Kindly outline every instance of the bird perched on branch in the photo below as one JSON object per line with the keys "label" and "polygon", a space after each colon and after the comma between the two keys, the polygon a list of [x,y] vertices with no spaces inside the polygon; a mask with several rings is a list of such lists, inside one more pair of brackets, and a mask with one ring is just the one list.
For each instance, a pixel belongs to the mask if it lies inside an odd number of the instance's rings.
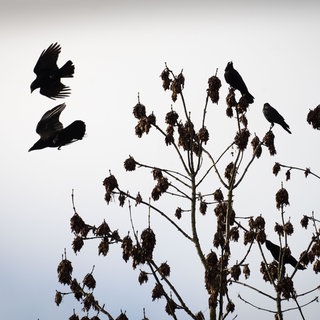
{"label": "bird perched on branch", "polygon": [[84,122],[80,120],[75,121],[65,128],[63,126],[59,119],[61,113],[66,107],[65,103],[63,103],[46,112],[42,117],[39,122],[36,128],[36,132],[40,135],[40,139],[29,149],[29,151],[41,149],[48,147],[56,147],[59,149],[63,146],[82,139],[85,133],[86,127]]}
{"label": "bird perched on branch", "polygon": [[75,67],[70,60],[65,63],[61,68],[58,68],[57,63],[58,56],[61,52],[61,48],[59,44],[55,43],[50,45],[47,49],[42,52],[34,68],[34,72],[37,77],[32,83],[30,87],[32,93],[35,89],[40,88],[40,94],[44,95],[52,99],[59,98],[64,98],[70,95],[70,88],[61,83],[61,78],[73,77]]}
{"label": "bird perched on branch", "polygon": [[[271,253],[274,259],[279,262],[279,259],[280,247],[277,245],[268,240],[266,240],[266,246],[267,248]],[[306,269],[301,263],[297,263],[299,262],[291,255],[287,256],[284,256],[283,259],[283,263],[292,265],[295,268],[297,265],[297,269],[302,270]]]}
{"label": "bird perched on branch", "polygon": [[226,67],[225,70],[224,76],[226,81],[231,87],[240,91],[242,95],[246,97],[247,102],[250,104],[254,102],[254,97],[250,94],[244,81],[238,71],[233,68],[233,62],[229,62]]}
{"label": "bird perched on branch", "polygon": [[265,103],[263,109],[263,113],[265,117],[271,124],[271,129],[274,125],[274,123],[276,123],[280,125],[290,134],[291,134],[291,131],[288,129],[290,128],[288,124],[286,123],[284,119],[275,108],[272,107],[269,103]]}

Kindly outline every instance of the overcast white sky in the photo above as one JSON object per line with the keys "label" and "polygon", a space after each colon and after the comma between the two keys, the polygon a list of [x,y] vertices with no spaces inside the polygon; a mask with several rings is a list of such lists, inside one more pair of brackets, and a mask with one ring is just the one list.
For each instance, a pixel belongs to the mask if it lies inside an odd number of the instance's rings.
{"label": "overcast white sky", "polygon": [[[183,68],[186,80],[185,95],[188,106],[199,125],[205,98],[208,78],[219,68],[218,74],[223,84],[219,106],[210,104],[207,117],[211,140],[208,146],[216,157],[231,141],[235,134],[235,123],[225,117],[225,99],[227,86],[223,78],[223,71],[228,61],[232,60],[236,69],[241,73],[255,99],[248,115],[250,133],[263,137],[269,126],[262,114],[262,106],[267,101],[283,114],[293,133],[289,135],[281,127],[275,126],[277,156],[272,158],[265,152],[260,160],[255,163],[235,198],[236,208],[238,215],[257,215],[261,213],[268,217],[268,229],[272,229],[279,216],[275,208],[274,196],[284,178],[283,174],[276,178],[270,175],[274,161],[305,167],[320,173],[319,132],[314,131],[306,122],[307,111],[319,105],[320,37],[319,5],[317,1],[284,1],[280,4],[276,1],[189,1],[6,1],[0,0],[0,25],[1,47],[0,74],[1,88],[0,103],[2,114],[0,118],[1,172],[1,199],[0,266],[1,284],[0,289],[1,315],[3,319],[38,319],[42,320],[67,319],[74,308],[79,312],[80,306],[69,296],[59,308],[54,305],[55,288],[60,288],[57,282],[56,268],[65,247],[74,264],[75,274],[80,280],[95,264],[100,296],[96,297],[110,306],[115,315],[124,308],[131,319],[142,318],[142,308],[146,306],[149,319],[157,319],[156,312],[163,302],[151,303],[148,294],[152,286],[137,286],[136,275],[130,274],[130,268],[121,261],[118,249],[111,250],[109,258],[96,257],[96,248],[92,243],[76,257],[72,253],[69,220],[72,215],[71,190],[75,189],[76,205],[80,215],[90,223],[97,224],[105,218],[123,236],[129,228],[127,209],[119,209],[116,205],[105,206],[102,182],[110,168],[125,189],[140,190],[142,182],[142,176],[124,173],[123,162],[129,154],[142,161],[160,166],[163,160],[167,166],[176,166],[176,159],[164,154],[169,151],[155,133],[141,140],[134,136],[135,120],[132,115],[132,107],[136,104],[138,91],[149,112],[154,111],[160,124],[171,106],[170,94],[163,92],[159,76],[166,62],[177,74]],[[64,82],[72,88],[70,98],[53,101],[35,92],[31,96],[29,86],[34,79],[33,68],[41,52],[53,42],[61,43],[62,51],[57,62],[61,65],[70,58],[76,66],[75,77]],[[37,122],[46,111],[64,101],[67,106],[60,117],[65,126],[79,118],[87,123],[87,138],[59,151],[55,149],[27,152],[38,138],[35,130]],[[294,222],[299,221],[301,216],[319,208],[318,198],[319,182],[311,178],[307,180],[300,173],[294,173],[292,182],[284,183],[290,194],[290,207],[286,210]],[[206,295],[203,289],[201,270],[198,263],[193,263],[189,255],[180,255],[185,275],[175,271],[180,288],[195,292],[189,299],[196,310],[201,309],[207,317]],[[175,239],[176,247],[167,253],[160,250],[159,256],[171,263],[178,251],[194,253],[193,248],[187,246],[179,239]],[[242,288],[236,288],[233,296],[241,316],[245,311],[247,319],[255,319],[263,313],[250,309],[235,298]],[[298,239],[294,240],[296,253],[302,251],[307,242],[306,234],[297,224]],[[310,269],[297,274],[297,284],[302,285],[315,278]],[[207,226],[203,235],[209,242],[208,251],[216,224],[209,231],[210,216],[199,223]],[[314,319],[318,304],[306,309],[307,319]],[[168,229],[160,219],[154,218],[162,232]],[[169,230],[167,236],[159,239],[159,247],[171,234]],[[125,278],[126,287],[115,288]],[[182,110],[179,101],[174,107],[178,112]],[[188,283],[197,276],[201,283]],[[212,191],[220,186],[213,181]],[[169,203],[169,207],[176,207],[177,203]],[[270,239],[277,240],[273,233]]]}

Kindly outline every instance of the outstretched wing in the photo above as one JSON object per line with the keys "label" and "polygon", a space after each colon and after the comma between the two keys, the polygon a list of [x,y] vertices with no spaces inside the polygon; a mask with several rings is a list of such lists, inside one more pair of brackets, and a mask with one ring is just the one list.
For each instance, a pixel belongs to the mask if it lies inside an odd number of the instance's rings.
{"label": "outstretched wing", "polygon": [[63,103],[46,112],[42,117],[37,126],[36,131],[40,136],[42,140],[46,140],[51,139],[55,136],[57,132],[62,130],[63,126],[59,119],[61,113],[65,108],[66,107],[65,103]]}
{"label": "outstretched wing", "polygon": [[34,68],[34,73],[38,75],[49,70],[55,70],[58,68],[56,63],[58,58],[59,53],[61,52],[61,48],[59,44],[55,43],[50,45],[47,49],[42,52]]}
{"label": "outstretched wing", "polygon": [[40,88],[40,92],[41,94],[46,96],[51,99],[61,98],[65,98],[69,96],[71,92],[71,89],[60,82],[60,80],[56,79],[52,79],[52,81],[51,82],[47,82],[46,85],[45,85]]}

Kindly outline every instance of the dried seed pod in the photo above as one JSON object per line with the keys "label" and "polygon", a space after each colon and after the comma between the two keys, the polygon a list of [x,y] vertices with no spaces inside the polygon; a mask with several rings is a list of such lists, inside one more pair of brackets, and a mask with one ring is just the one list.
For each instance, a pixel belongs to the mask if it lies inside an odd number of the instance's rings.
{"label": "dried seed pod", "polygon": [[258,230],[256,234],[256,241],[262,244],[265,243],[266,239],[266,235],[264,230]]}
{"label": "dried seed pod", "polygon": [[103,254],[101,255],[106,256],[108,254],[109,248],[109,243],[107,238],[103,238],[100,243],[98,247],[98,255]]}
{"label": "dried seed pod", "polygon": [[314,243],[311,249],[311,251],[315,256],[320,257],[320,242],[318,241]]}
{"label": "dried seed pod", "polygon": [[246,129],[248,125],[248,121],[246,116],[244,115],[246,114],[242,114],[239,119],[239,120],[243,125]]}
{"label": "dried seed pod", "polygon": [[170,78],[170,72],[168,68],[165,68],[162,72],[160,76],[163,82],[162,87],[163,85],[164,90],[168,90],[170,88],[170,84],[172,80]]}
{"label": "dried seed pod", "polygon": [[76,279],[73,279],[70,285],[70,288],[73,293],[74,293],[74,296],[79,302],[80,298],[81,300],[83,296],[82,292],[82,289],[80,285]]}
{"label": "dried seed pod", "polygon": [[126,197],[124,193],[122,192],[121,191],[118,197],[119,202],[119,206],[123,207],[125,202]]}
{"label": "dried seed pod", "polygon": [[163,177],[162,170],[157,168],[155,168],[155,170],[154,168],[152,172],[153,176],[153,179],[156,180],[161,179]]}
{"label": "dried seed pod", "polygon": [[293,235],[291,234],[295,231],[294,230],[292,223],[289,221],[285,223],[284,226],[284,232],[288,235]]}
{"label": "dried seed pod", "polygon": [[206,144],[209,139],[209,133],[207,129],[205,128],[207,127],[202,127],[199,131],[197,135],[200,142]]}
{"label": "dried seed pod", "polygon": [[237,103],[235,97],[235,92],[234,92],[235,90],[231,88],[229,88],[229,92],[226,98],[226,101],[228,108],[236,107],[237,105]]}
{"label": "dried seed pod", "polygon": [[283,226],[277,223],[276,222],[274,229],[276,233],[280,236],[284,236],[284,230]]}
{"label": "dried seed pod", "polygon": [[300,259],[299,257],[300,262],[304,265],[308,265],[309,261],[309,258],[308,253],[306,250],[304,251],[300,254]]}
{"label": "dried seed pod", "polygon": [[310,110],[307,116],[307,122],[312,125],[313,128],[319,130],[320,128],[320,105],[319,105],[313,110],[310,109]]}
{"label": "dried seed pod", "polygon": [[276,194],[276,207],[279,209],[285,206],[289,205],[289,199],[288,201],[289,196],[287,190],[282,187]]}
{"label": "dried seed pod", "polygon": [[84,242],[81,236],[76,236],[73,241],[72,243],[72,247],[75,253],[79,252],[83,246],[84,244]]}
{"label": "dried seed pod", "polygon": [[138,103],[134,106],[133,111],[134,116],[138,119],[142,119],[141,118],[146,116],[146,110],[145,106],[140,103]]}
{"label": "dried seed pod", "polygon": [[165,121],[169,126],[175,126],[177,123],[177,121],[179,117],[178,113],[176,113],[176,112],[172,110],[166,114]]}
{"label": "dried seed pod", "polygon": [[177,219],[180,219],[182,215],[182,209],[179,207],[178,207],[175,212],[175,217],[176,215]]}
{"label": "dried seed pod", "polygon": [[158,270],[160,274],[163,278],[169,277],[170,275],[170,266],[166,263],[162,263],[159,268]]}
{"label": "dried seed pod", "polygon": [[233,111],[232,107],[228,106],[226,109],[226,115],[230,118],[234,117],[233,116]]}
{"label": "dried seed pod", "polygon": [[157,187],[160,191],[162,193],[166,192],[169,187],[169,183],[167,178],[165,177],[163,177],[158,179]]}
{"label": "dried seed pod", "polygon": [[224,198],[223,194],[220,188],[216,190],[215,191],[213,194],[215,202],[216,201],[221,202],[225,199]]}
{"label": "dried seed pod", "polygon": [[142,198],[140,193],[139,191],[135,199],[136,201],[136,206],[142,202]]}
{"label": "dried seed pod", "polygon": [[217,76],[213,76],[208,79],[208,90],[207,88],[208,95],[213,103],[218,103],[219,99],[219,90],[221,86],[221,82],[219,78]]}
{"label": "dried seed pod", "polygon": [[89,311],[91,308],[92,307],[96,304],[96,302],[92,293],[91,293],[87,295],[83,301],[84,310]]}
{"label": "dried seed pod", "polygon": [[109,235],[111,231],[109,226],[108,225],[104,219],[102,223],[94,232],[96,236],[105,236]]}
{"label": "dried seed pod", "polygon": [[118,188],[118,184],[116,179],[114,175],[110,175],[110,176],[105,178],[103,182],[104,187],[105,185],[106,192],[111,192],[115,189]]}
{"label": "dried seed pod", "polygon": [[291,176],[291,171],[289,170],[291,169],[287,170],[285,174],[286,176],[286,181],[290,180]]}
{"label": "dried seed pod", "polygon": [[213,246],[217,248],[220,247],[218,246],[223,247],[225,243],[225,240],[222,232],[221,231],[217,231],[214,236],[213,245]]}
{"label": "dried seed pod", "polygon": [[199,210],[201,214],[202,213],[204,216],[206,213],[207,207],[207,203],[205,201],[201,201],[200,204]]}
{"label": "dried seed pod", "polygon": [[310,168],[306,168],[305,172],[304,170],[305,177],[309,177],[308,176],[311,172]]}
{"label": "dried seed pod", "polygon": [[72,265],[70,261],[66,259],[63,259],[59,264],[57,268],[58,277],[58,281],[63,284],[69,284],[71,281],[72,277],[72,273],[73,269]]}
{"label": "dried seed pod", "polygon": [[81,231],[81,230],[85,228],[85,223],[81,217],[76,213],[71,217],[70,221],[71,231],[75,233],[75,234],[79,234]]}
{"label": "dried seed pod", "polygon": [[246,112],[248,107],[249,107],[249,104],[247,100],[245,95],[241,96],[237,105],[237,109],[240,114],[244,113]]}
{"label": "dried seed pod", "polygon": [[69,319],[70,320],[79,320],[79,319],[78,315],[74,314],[70,316]]}
{"label": "dried seed pod", "polygon": [[266,134],[263,139],[263,143],[268,147],[270,155],[272,156],[276,154],[276,151],[274,143],[274,139],[275,137],[272,131],[270,129]]}
{"label": "dried seed pod", "polygon": [[136,168],[136,162],[132,156],[128,156],[130,157],[124,161],[124,167],[126,170],[127,171],[134,171]]}
{"label": "dried seed pod", "polygon": [[255,220],[255,226],[257,229],[261,229],[261,230],[265,228],[265,221],[263,217],[262,216],[258,216]]}
{"label": "dried seed pod", "polygon": [[280,292],[284,298],[288,300],[291,298],[295,297],[295,290],[293,284],[293,282],[291,278],[287,276],[286,276],[278,282],[275,288],[277,292]]}
{"label": "dried seed pod", "polygon": [[142,248],[146,259],[152,259],[152,256],[153,252],[156,242],[156,238],[154,233],[152,229],[151,228],[147,228],[141,232],[141,246]]}
{"label": "dried seed pod", "polygon": [[235,144],[237,145],[238,149],[242,151],[246,149],[248,143],[249,135],[250,137],[250,133],[245,127],[238,132],[237,133],[234,139]]}
{"label": "dried seed pod", "polygon": [[121,312],[121,314],[114,320],[128,320],[128,319],[125,313]]}
{"label": "dried seed pod", "polygon": [[156,118],[153,112],[147,117],[148,124],[151,125],[155,125],[156,123]]}
{"label": "dried seed pod", "polygon": [[138,280],[139,284],[142,285],[142,284],[147,282],[148,280],[148,276],[146,272],[142,271],[141,271],[139,275]]}
{"label": "dried seed pod", "polygon": [[246,244],[253,242],[255,238],[256,235],[254,231],[246,231],[244,234],[244,245],[248,245]]}
{"label": "dried seed pod", "polygon": [[61,303],[62,301],[62,296],[61,292],[56,291],[55,298],[55,302],[58,307]]}
{"label": "dried seed pod", "polygon": [[314,270],[316,274],[320,272],[320,261],[318,258],[313,265],[313,270]]}
{"label": "dried seed pod", "polygon": [[248,265],[249,264],[245,264],[243,267],[243,274],[245,275],[245,279],[248,279],[250,276],[250,269]]}
{"label": "dried seed pod", "polygon": [[279,163],[277,161],[273,167],[273,173],[276,177],[277,175],[281,169],[281,167]]}
{"label": "dried seed pod", "polygon": [[209,268],[216,268],[217,266],[218,259],[216,253],[212,251],[206,256],[206,267]]}
{"label": "dried seed pod", "polygon": [[159,299],[164,295],[164,291],[162,285],[158,283],[156,283],[156,284],[152,291],[152,300],[154,301],[155,299]]}
{"label": "dried seed pod", "polygon": [[261,158],[260,157],[262,153],[262,148],[260,142],[260,138],[259,140],[258,136],[256,136],[252,139],[251,144],[253,148],[253,152],[257,158]]}
{"label": "dried seed pod", "polygon": [[235,304],[230,300],[229,300],[226,307],[226,311],[229,312],[233,313],[235,309]]}
{"label": "dried seed pod", "polygon": [[239,228],[237,227],[232,227],[230,230],[230,239],[236,242],[238,242],[239,236]]}
{"label": "dried seed pod", "polygon": [[96,286],[96,281],[91,273],[89,273],[84,277],[83,281],[83,285],[88,287],[90,289],[94,289]]}
{"label": "dried seed pod", "polygon": [[167,301],[167,303],[165,307],[165,311],[166,311],[168,315],[172,315],[174,314],[177,307],[177,304],[175,303],[173,299],[169,298]]}
{"label": "dried seed pod", "polygon": [[128,261],[131,254],[131,251],[133,246],[133,242],[130,236],[128,235],[123,238],[123,239],[121,247],[123,252],[122,255],[122,256],[126,263]]}
{"label": "dried seed pod", "polygon": [[230,182],[231,178],[233,174],[234,168],[235,170],[234,163],[232,162],[230,163],[229,163],[225,169],[225,175],[224,173],[225,179],[226,177],[229,182]]}
{"label": "dried seed pod", "polygon": [[238,281],[241,274],[241,269],[239,265],[235,265],[231,267],[230,272],[231,277],[236,281]]}

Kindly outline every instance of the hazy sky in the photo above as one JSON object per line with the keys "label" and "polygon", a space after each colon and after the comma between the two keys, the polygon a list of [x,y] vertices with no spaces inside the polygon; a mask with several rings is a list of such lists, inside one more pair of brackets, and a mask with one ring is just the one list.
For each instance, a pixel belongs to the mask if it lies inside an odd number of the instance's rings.
{"label": "hazy sky", "polygon": [[[269,230],[280,217],[275,207],[274,196],[284,180],[283,174],[276,178],[271,174],[274,161],[308,168],[320,174],[319,132],[314,131],[306,122],[307,111],[320,103],[319,87],[320,57],[319,38],[320,34],[319,5],[317,1],[281,1],[240,1],[191,1],[0,1],[1,71],[0,119],[2,155],[1,160],[1,187],[2,199],[0,205],[2,228],[0,235],[1,273],[0,299],[2,319],[38,319],[42,320],[67,319],[74,308],[79,311],[81,306],[68,296],[60,307],[54,305],[55,288],[61,289],[57,282],[56,268],[65,247],[79,279],[96,266],[98,300],[110,305],[115,316],[123,308],[131,319],[142,318],[142,308],[146,305],[148,318],[157,319],[156,310],[163,307],[163,302],[151,303],[149,292],[153,286],[138,286],[135,274],[121,261],[118,249],[112,249],[108,258],[96,257],[96,245],[90,244],[77,256],[72,253],[69,220],[72,215],[71,190],[75,189],[77,211],[88,223],[99,224],[105,217],[110,226],[124,235],[129,229],[128,210],[105,204],[102,182],[111,169],[125,189],[140,190],[144,175],[124,173],[123,162],[131,153],[137,160],[156,165],[176,166],[176,159],[155,132],[140,141],[134,134],[135,120],[132,115],[132,107],[136,104],[138,91],[149,112],[154,111],[160,125],[172,103],[169,93],[163,91],[159,76],[166,62],[178,74],[182,68],[186,79],[185,96],[189,108],[199,127],[204,104],[208,78],[215,73],[216,67],[223,85],[219,105],[209,105],[207,119],[211,139],[208,147],[217,157],[232,140],[236,131],[235,123],[225,116],[225,98],[228,87],[223,78],[223,71],[228,61],[232,60],[236,69],[241,73],[255,99],[248,115],[250,133],[262,138],[269,126],[262,114],[262,106],[267,101],[283,114],[293,133],[289,135],[280,126],[275,127],[277,155],[271,158],[266,152],[253,166],[235,199],[236,212],[242,216],[263,214],[267,217]],[[64,81],[73,91],[68,99],[54,101],[40,95],[37,91],[30,95],[30,84],[34,79],[33,68],[42,50],[57,41],[62,48],[58,63],[62,65],[69,58],[75,63],[75,77]],[[38,137],[35,128],[42,115],[48,110],[62,102],[68,105],[60,117],[65,126],[77,119],[86,121],[87,134],[84,140],[61,149],[48,149],[27,153]],[[290,207],[286,210],[294,222],[299,221],[302,215],[318,209],[318,182],[311,177],[307,180],[299,173],[294,173],[292,181],[284,183],[290,194]],[[201,270],[198,262],[193,263],[189,255],[181,256],[180,262],[184,267],[184,275],[175,270],[179,286],[190,293],[194,287],[194,294],[189,299],[195,309],[200,309],[207,315],[206,295],[203,289]],[[193,248],[177,238],[171,251],[159,250],[159,258],[171,261],[176,257],[177,250],[194,254]],[[244,290],[238,286],[233,295],[240,315],[246,312],[246,318],[253,319],[266,314],[251,309],[236,299],[237,293]],[[215,227],[215,221],[209,231],[210,216],[200,221],[209,250]],[[309,235],[296,224],[298,239],[294,240],[296,253],[302,251],[307,241],[304,236]],[[166,243],[174,233],[159,218],[154,218],[166,236],[159,239],[159,246]],[[297,283],[302,286],[315,277],[310,268],[297,276]],[[316,304],[305,310],[308,319],[315,319]],[[146,226],[146,209],[140,209],[143,215],[140,230]],[[189,282],[196,274],[200,277],[200,284]],[[115,288],[123,279],[127,281],[125,287]],[[220,186],[215,179],[210,189],[214,190]],[[180,113],[181,105],[178,101],[173,107]],[[152,180],[147,171],[145,182]],[[177,203],[169,203],[167,207],[176,207]]]}

